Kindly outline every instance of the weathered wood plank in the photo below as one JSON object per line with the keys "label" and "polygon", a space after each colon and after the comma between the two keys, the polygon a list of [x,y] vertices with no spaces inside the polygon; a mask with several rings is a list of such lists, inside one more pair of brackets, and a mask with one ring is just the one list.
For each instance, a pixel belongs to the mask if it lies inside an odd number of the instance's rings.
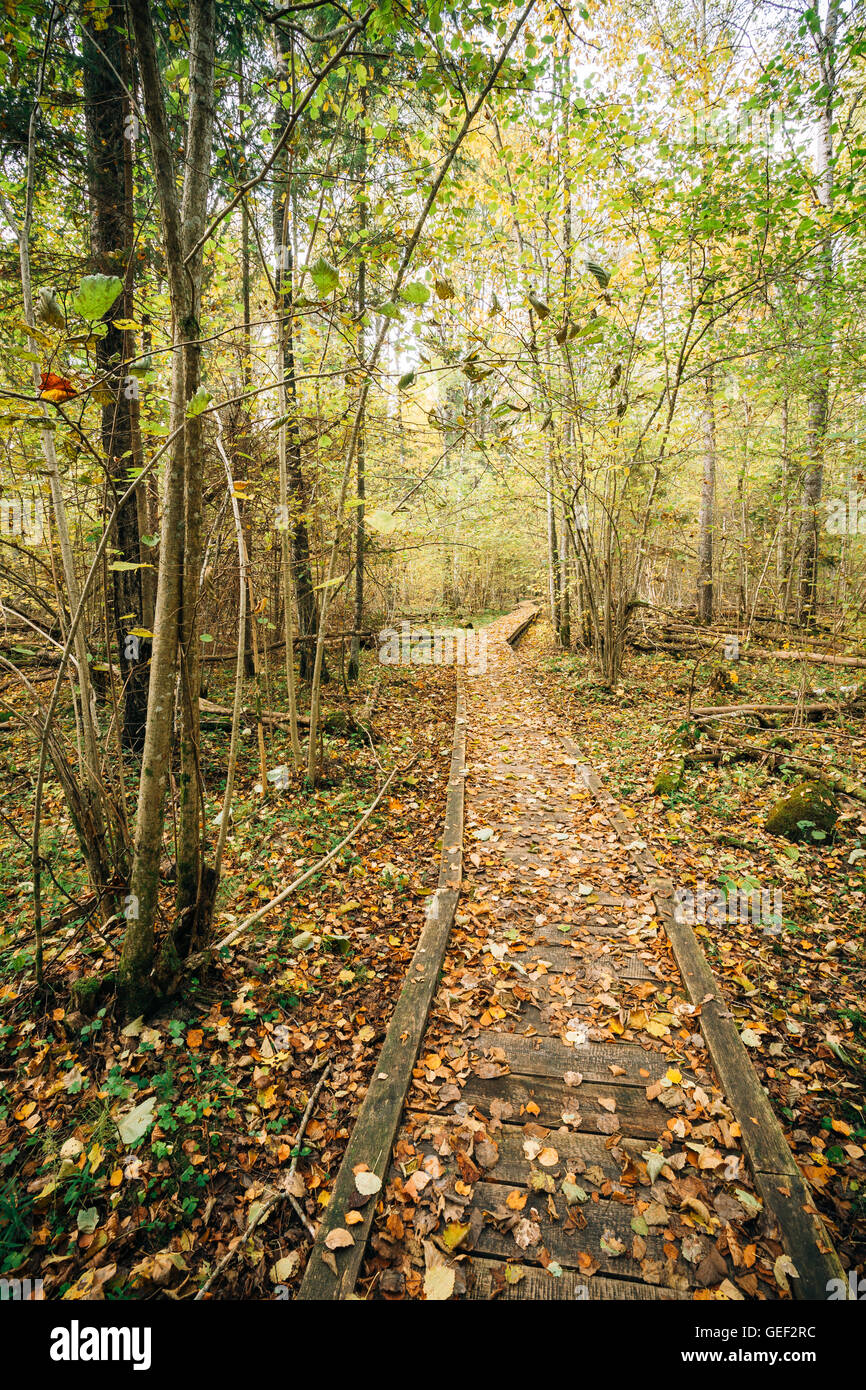
{"label": "weathered wood plank", "polygon": [[[562,1126],[562,1112],[579,1113],[580,1119],[575,1130],[599,1133],[597,1118],[608,1113],[598,1103],[598,1095],[615,1097],[617,1106],[616,1113],[621,1125],[619,1132],[628,1137],[656,1139],[665,1128],[666,1115],[660,1106],[652,1107],[638,1087],[628,1086],[616,1088],[613,1083],[601,1085],[585,1082],[577,1089],[544,1078],[507,1074],[486,1080],[471,1076],[463,1087],[460,1104],[476,1109],[489,1118],[491,1102],[500,1101],[511,1105],[513,1112],[509,1119],[534,1122],[551,1130]],[[539,1114],[525,1111],[529,1103],[539,1106]],[[427,1109],[426,1105],[413,1103],[417,1109]]]}
{"label": "weathered wood plank", "polygon": [[518,973],[525,971],[528,976],[536,975],[539,981],[546,976],[568,975],[579,979],[590,978],[606,973],[615,979],[623,979],[639,981],[651,981],[660,978],[651,973],[640,957],[633,953],[625,956],[611,954],[595,958],[588,962],[578,939],[571,945],[535,945],[527,951],[509,950],[504,958],[506,962],[519,968]]}
{"label": "weathered wood plank", "polygon": [[540,611],[536,606],[529,604],[520,604],[515,612],[515,626],[510,626],[504,636],[509,646],[513,646],[537,617]]}
{"label": "weathered wood plank", "polygon": [[[571,1171],[579,1175],[591,1167],[598,1167],[606,1179],[619,1182],[623,1164],[602,1136],[589,1133],[570,1133],[554,1132],[546,1142],[556,1149],[561,1162],[548,1170],[555,1177],[560,1177]],[[484,1171],[486,1181],[513,1185],[527,1185],[532,1170],[539,1170],[537,1164],[526,1158],[524,1148],[526,1136],[520,1126],[506,1123],[492,1134],[498,1149],[498,1159],[494,1166]],[[432,1116],[426,1112],[410,1111],[406,1118],[420,1148],[430,1153],[434,1152],[433,1136],[442,1132],[444,1127],[458,1131],[462,1123],[459,1117]],[[632,1157],[641,1155],[647,1148],[647,1140],[623,1138],[615,1146],[618,1151]],[[447,1166],[451,1160],[447,1157],[441,1160]],[[588,1179],[587,1190],[595,1190]]]}
{"label": "weathered wood plank", "polygon": [[505,1262],[473,1256],[468,1260],[466,1299],[473,1300],[605,1301],[634,1301],[667,1300],[691,1297],[688,1293],[679,1294],[671,1290],[636,1281],[595,1276],[589,1278],[566,1269],[556,1277],[540,1267],[512,1261],[507,1262],[512,1272],[519,1272],[521,1277],[518,1283],[507,1283],[504,1278]]}
{"label": "weathered wood plank", "polygon": [[[587,1202],[571,1209],[572,1218],[583,1225],[565,1228],[569,1209],[561,1192],[548,1197],[545,1193],[531,1194],[520,1215],[540,1227],[540,1238],[537,1244],[524,1249],[517,1245],[513,1231],[502,1231],[489,1220],[482,1227],[473,1250],[466,1252],[538,1264],[542,1248],[565,1269],[580,1269],[580,1255],[589,1256],[601,1274],[643,1279],[641,1265],[631,1255],[634,1233],[631,1227],[634,1209],[631,1205],[608,1199]],[[686,1285],[695,1278],[683,1261],[669,1262],[664,1251],[663,1227],[652,1227],[646,1237],[646,1258],[658,1262],[672,1274],[677,1273]],[[479,1183],[475,1187],[473,1207],[492,1214],[504,1210],[505,1190],[501,1184]],[[548,1200],[556,1211],[556,1220],[549,1215]],[[621,1254],[613,1253],[621,1244],[625,1247]]]}
{"label": "weathered wood plank", "polygon": [[[611,1044],[590,1043],[578,1048],[570,1047],[554,1037],[543,1035],[528,1037],[518,1033],[484,1029],[470,1046],[470,1061],[488,1049],[498,1048],[503,1051],[512,1072],[530,1076],[562,1079],[566,1071],[579,1072],[586,1082],[618,1087],[625,1085],[645,1087],[664,1076],[670,1063],[656,1050],[644,1050],[639,1044],[622,1042]],[[583,1086],[567,1091],[578,1102]],[[624,1069],[625,1075],[614,1075],[609,1069],[613,1066]]]}
{"label": "weathered wood plank", "polygon": [[[439,885],[428,906],[424,927],[402,988],[373,1075],[351,1135],[297,1295],[300,1300],[347,1299],[354,1287],[375,1211],[376,1198],[366,1201],[362,1222],[352,1227],[353,1246],[331,1253],[324,1244],[330,1231],[345,1226],[346,1213],[357,1201],[354,1167],[362,1162],[384,1182],[391,1151],[438,980],[458,900],[462,869],[465,751],[465,712],[463,692],[458,693],[440,866]],[[337,1273],[323,1257],[326,1253],[334,1259]]]}

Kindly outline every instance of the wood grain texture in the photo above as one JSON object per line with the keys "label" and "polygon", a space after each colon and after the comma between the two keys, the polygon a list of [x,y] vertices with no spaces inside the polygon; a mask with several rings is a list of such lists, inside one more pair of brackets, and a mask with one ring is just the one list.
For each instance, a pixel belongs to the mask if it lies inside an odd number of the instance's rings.
{"label": "wood grain texture", "polygon": [[572,1271],[564,1270],[558,1277],[539,1267],[508,1260],[508,1266],[512,1272],[521,1275],[517,1283],[508,1283],[505,1279],[506,1262],[473,1257],[468,1262],[466,1298],[472,1300],[606,1301],[658,1301],[689,1297],[667,1289],[622,1279],[593,1276],[588,1278]]}

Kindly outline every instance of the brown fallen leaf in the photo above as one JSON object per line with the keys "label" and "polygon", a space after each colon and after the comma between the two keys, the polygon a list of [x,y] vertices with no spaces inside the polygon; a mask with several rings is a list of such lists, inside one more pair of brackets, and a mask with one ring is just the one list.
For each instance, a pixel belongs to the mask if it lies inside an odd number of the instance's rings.
{"label": "brown fallen leaf", "polygon": [[326,1234],[325,1243],[328,1250],[332,1251],[354,1245],[354,1240],[349,1231],[341,1227],[335,1227]]}

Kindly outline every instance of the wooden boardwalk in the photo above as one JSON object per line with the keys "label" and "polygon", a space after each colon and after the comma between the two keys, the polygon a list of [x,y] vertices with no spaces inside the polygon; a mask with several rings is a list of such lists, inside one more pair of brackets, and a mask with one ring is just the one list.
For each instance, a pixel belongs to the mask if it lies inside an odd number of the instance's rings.
{"label": "wooden boardwalk", "polygon": [[[792,1289],[813,1298],[841,1271],[754,1073],[697,947],[674,935],[643,847],[568,740],[537,683],[521,669],[508,643],[533,615],[527,606],[488,628],[487,672],[465,679],[465,717],[459,708],[441,885],[447,896],[433,910],[403,994],[306,1273],[301,1298],[359,1297],[563,1299],[775,1298]],[[462,891],[454,820],[462,811],[463,731],[467,740]],[[384,1179],[371,1197],[358,1172]],[[722,1092],[713,1060],[726,1076],[731,1096]]]}

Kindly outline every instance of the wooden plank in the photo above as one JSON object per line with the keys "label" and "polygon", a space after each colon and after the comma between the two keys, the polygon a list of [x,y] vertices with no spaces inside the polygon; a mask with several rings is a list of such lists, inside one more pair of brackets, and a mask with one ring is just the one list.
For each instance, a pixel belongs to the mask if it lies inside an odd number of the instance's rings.
{"label": "wooden plank", "polygon": [[[547,1142],[559,1155],[560,1163],[550,1169],[543,1170],[525,1157],[524,1148],[526,1136],[520,1126],[506,1124],[493,1135],[499,1151],[499,1159],[493,1168],[485,1171],[485,1177],[492,1182],[527,1185],[531,1171],[548,1171],[557,1179],[569,1172],[576,1172],[578,1184],[585,1169],[597,1166],[608,1180],[619,1182],[623,1165],[608,1146],[605,1137],[588,1133],[553,1133]],[[638,1156],[648,1147],[645,1140],[624,1138],[615,1146],[629,1156]],[[590,1193],[595,1189],[588,1180],[585,1187]]]}
{"label": "wooden plank", "polygon": [[[506,1118],[520,1122],[531,1121],[550,1129],[558,1129],[562,1124],[562,1113],[579,1113],[580,1119],[574,1130],[599,1134],[597,1118],[607,1112],[598,1103],[598,1095],[613,1096],[617,1104],[616,1114],[621,1126],[620,1131],[624,1136],[656,1140],[664,1129],[667,1117],[660,1106],[652,1107],[638,1087],[627,1086],[615,1088],[613,1082],[600,1086],[585,1082],[580,1088],[568,1088],[561,1082],[530,1076],[508,1074],[484,1080],[471,1075],[462,1090],[460,1104],[476,1109],[489,1118],[491,1102],[499,1101],[511,1104],[514,1113]],[[539,1106],[539,1114],[525,1111],[529,1103]],[[414,1108],[427,1109],[425,1104],[417,1104]]]}
{"label": "wooden plank", "polygon": [[504,962],[519,966],[529,974],[544,964],[548,967],[547,971],[541,973],[559,974],[582,974],[581,959],[579,952],[573,947],[559,944],[546,946],[542,944],[533,944],[528,950],[522,951],[509,950],[504,958]]}
{"label": "wooden plank", "polygon": [[[515,625],[509,628],[505,635],[505,640],[510,647],[520,638],[529,626],[537,617],[540,610],[534,605],[521,604],[512,616],[521,615],[516,620]],[[530,610],[527,614],[523,611],[527,606]]]}
{"label": "wooden plank", "polygon": [[[639,981],[659,980],[659,976],[651,973],[644,962],[633,952],[626,955],[602,955],[593,959],[588,966],[584,965],[585,958],[581,951],[580,942],[575,938],[572,945],[554,944],[549,945],[537,944],[525,951],[509,950],[504,958],[506,962],[520,967],[530,975],[542,968],[541,975],[571,975],[592,980],[605,973],[615,978]],[[593,927],[594,931],[602,934],[601,929]],[[604,933],[609,933],[611,928],[603,928]]]}
{"label": "wooden plank", "polygon": [[[766,1093],[741,1040],[725,1000],[723,990],[714,977],[691,926],[676,918],[673,908],[673,886],[646,845],[638,840],[638,827],[626,818],[593,769],[578,765],[577,772],[601,806],[632,857],[649,879],[658,915],[662,921],[691,1002],[701,1007],[700,1027],[725,1096],[740,1124],[743,1144],[760,1195],[779,1228],[782,1242],[800,1274],[790,1282],[796,1298],[824,1301],[830,1279],[841,1279],[846,1287],[843,1269]],[[579,751],[569,739],[561,740],[571,755],[577,757]]]}
{"label": "wooden plank", "polygon": [[[345,1300],[353,1291],[378,1200],[371,1197],[362,1209],[363,1221],[351,1228],[354,1245],[329,1253],[325,1244],[328,1234],[337,1227],[345,1228],[345,1216],[357,1201],[354,1168],[362,1162],[384,1182],[392,1147],[438,981],[457,904],[461,880],[465,769],[465,703],[462,688],[458,690],[438,887],[430,901],[421,935],[393,1014],[374,1072],[350,1137],[332,1193],[314,1243],[297,1297],[302,1300]],[[322,1256],[326,1254],[335,1261],[337,1273]]]}
{"label": "wooden plank", "polygon": [[688,1293],[678,1294],[672,1290],[636,1281],[595,1276],[589,1278],[565,1269],[556,1277],[542,1268],[513,1261],[507,1262],[512,1272],[517,1271],[522,1275],[518,1283],[507,1283],[504,1279],[505,1262],[473,1256],[466,1263],[467,1274],[466,1299],[473,1300],[606,1301],[633,1301],[666,1300],[691,1297]]}
{"label": "wooden plank", "polygon": [[[599,1167],[605,1178],[618,1183],[622,1172],[622,1163],[601,1135],[554,1132],[548,1142],[558,1153],[561,1163],[548,1170],[553,1177],[563,1177],[568,1171],[580,1175],[589,1167]],[[491,1135],[498,1149],[498,1159],[494,1166],[485,1170],[485,1181],[511,1185],[527,1185],[531,1171],[541,1171],[537,1164],[527,1159],[524,1152],[525,1133],[519,1125],[506,1123]],[[434,1136],[449,1131],[459,1132],[463,1122],[460,1117],[432,1116],[426,1112],[412,1111],[407,1116],[407,1123],[418,1147],[426,1153],[438,1152],[434,1143]],[[615,1147],[629,1156],[640,1156],[647,1148],[647,1140],[622,1138]],[[453,1159],[439,1154],[440,1160],[446,1168]],[[585,1185],[588,1191],[594,1190],[588,1179]]]}
{"label": "wooden plank", "polygon": [[[642,1279],[641,1265],[631,1255],[634,1233],[630,1224],[636,1212],[632,1205],[608,1199],[587,1202],[570,1210],[584,1224],[578,1228],[565,1229],[568,1206],[561,1192],[550,1195],[543,1192],[531,1195],[519,1216],[539,1225],[541,1234],[537,1244],[524,1249],[517,1245],[512,1231],[502,1231],[488,1219],[482,1227],[473,1250],[466,1252],[538,1264],[543,1249],[565,1269],[580,1269],[579,1255],[588,1255],[603,1275],[623,1276],[638,1280]],[[695,1281],[684,1261],[669,1262],[664,1251],[664,1227],[651,1227],[645,1237],[647,1257],[683,1277],[684,1283]],[[512,1216],[505,1207],[506,1189],[500,1184],[478,1183],[473,1192],[473,1208],[492,1213],[499,1211]],[[602,1239],[609,1236],[626,1246],[622,1254],[614,1254],[602,1247]],[[556,1220],[549,1215],[548,1200],[556,1210]]]}
{"label": "wooden plank", "polygon": [[[469,1048],[470,1061],[488,1049],[502,1048],[512,1072],[530,1076],[562,1079],[566,1071],[578,1071],[586,1082],[598,1083],[602,1086],[632,1086],[645,1087],[665,1075],[669,1062],[659,1052],[644,1049],[636,1043],[620,1042],[613,1044],[590,1043],[579,1048],[571,1047],[554,1037],[545,1035],[525,1036],[520,1033],[486,1029],[481,1031]],[[567,1088],[567,1092],[577,1102],[584,1087]],[[610,1066],[624,1068],[625,1075],[613,1075]]]}

